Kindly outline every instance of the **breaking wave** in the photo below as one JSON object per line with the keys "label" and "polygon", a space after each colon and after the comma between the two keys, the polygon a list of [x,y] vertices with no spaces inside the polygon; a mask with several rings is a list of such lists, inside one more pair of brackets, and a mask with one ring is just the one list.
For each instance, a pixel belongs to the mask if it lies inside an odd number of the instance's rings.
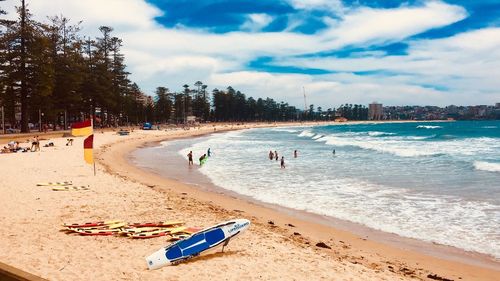
{"label": "breaking wave", "polygon": [[442,128],[442,126],[428,125],[419,125],[415,128],[420,129],[438,129]]}
{"label": "breaking wave", "polygon": [[478,170],[493,172],[500,172],[500,163],[496,163],[481,161],[475,161],[474,163],[474,167],[477,171]]}

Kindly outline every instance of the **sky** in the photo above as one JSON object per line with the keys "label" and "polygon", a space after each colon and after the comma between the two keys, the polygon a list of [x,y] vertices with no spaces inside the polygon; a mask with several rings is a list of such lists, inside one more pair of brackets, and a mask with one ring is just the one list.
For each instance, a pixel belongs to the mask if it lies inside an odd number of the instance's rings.
{"label": "sky", "polygon": [[[210,89],[224,89],[230,86],[256,98],[272,97],[303,109],[304,105],[303,91],[307,97],[307,104],[331,108],[347,103],[367,104],[374,101],[389,105],[467,105],[492,104],[500,102],[500,0],[410,0],[406,1],[384,0],[183,0],[58,0],[44,1],[26,0],[30,10],[39,21],[46,21],[47,17],[62,14],[76,23],[81,20],[82,34],[89,36],[99,36],[98,27],[102,25],[113,26],[113,35],[123,39],[123,50],[131,80],[137,83],[146,94],[153,95],[156,87],[163,86],[179,92],[184,84],[192,85],[201,80]],[[13,18],[15,5],[19,5],[20,0],[8,0],[0,4]]]}

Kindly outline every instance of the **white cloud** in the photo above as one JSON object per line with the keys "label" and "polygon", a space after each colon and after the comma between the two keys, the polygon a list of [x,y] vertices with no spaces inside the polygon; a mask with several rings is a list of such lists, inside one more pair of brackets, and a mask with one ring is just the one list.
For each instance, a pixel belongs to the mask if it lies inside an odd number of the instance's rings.
{"label": "white cloud", "polygon": [[341,20],[331,19],[325,19],[331,27],[324,33],[324,37],[331,41],[331,45],[339,47],[353,44],[380,43],[390,41],[397,41],[422,32],[429,29],[441,26],[445,26],[463,19],[467,16],[466,11],[461,7],[433,1],[434,2],[427,2],[423,7],[405,7],[390,9],[383,9],[361,8],[349,11]]}
{"label": "white cloud", "polygon": [[378,83],[388,82],[393,84],[398,83],[408,85],[423,85],[428,89],[433,87],[447,89],[447,100],[443,99],[436,100],[429,97],[429,101],[442,105],[449,103],[456,102],[458,98],[465,102],[491,104],[500,99],[500,81],[497,77],[500,77],[500,28],[487,28],[463,33],[442,39],[411,41],[408,51],[408,55],[402,56],[372,56],[348,58],[319,57],[315,58],[286,58],[276,61],[276,65],[285,66],[290,65],[307,68],[316,68],[339,72],[361,72],[366,71],[381,72],[370,76],[361,76],[356,80],[351,76],[348,80],[359,83],[363,81],[378,80]]}
{"label": "white cloud", "polygon": [[[499,67],[498,56],[498,30],[490,29],[439,40],[412,41],[409,56],[393,57],[384,57],[382,53],[364,53],[366,57],[345,59],[320,58],[316,59],[297,59],[292,56],[340,49],[348,44],[364,47],[383,42],[394,42],[433,28],[445,26],[464,18],[468,15],[463,8],[438,1],[428,1],[418,7],[402,7],[390,9],[376,9],[363,7],[353,8],[344,7],[340,0],[290,0],[293,6],[306,12],[316,9],[323,9],[337,15],[336,19],[326,17],[327,29],[312,36],[290,32],[258,32],[272,21],[272,16],[265,14],[251,14],[242,27],[245,31],[215,34],[186,27],[166,28],[155,22],[154,18],[162,14],[160,10],[142,0],[62,0],[40,1],[30,0],[30,9],[37,19],[45,20],[47,15],[63,14],[74,21],[84,20],[82,34],[94,36],[99,35],[98,26],[106,24],[115,28],[114,34],[123,39],[126,61],[132,74],[131,79],[137,82],[150,95],[157,86],[165,86],[178,91],[183,84],[200,80],[212,87],[224,88],[230,85],[252,96],[259,97],[271,96],[278,100],[286,100],[302,108],[302,87],[305,86],[311,103],[328,107],[347,102],[392,101],[388,103],[409,103],[444,104],[456,100],[445,92],[428,87],[434,85],[451,88],[457,91],[457,97],[466,101],[470,91],[487,102],[499,97],[492,89],[500,87],[496,79],[490,79]],[[277,57],[277,64],[288,66],[317,68],[345,72],[331,75],[280,74],[247,71],[247,63],[261,56]],[[382,70],[394,72],[394,76],[365,76],[355,75],[349,72],[365,70]],[[6,0],[6,6],[12,7],[18,0]],[[13,17],[12,8],[6,8],[10,12]]]}
{"label": "white cloud", "polygon": [[270,15],[261,13],[262,14],[250,14],[247,16],[247,20],[241,25],[240,29],[244,31],[256,32],[261,30],[266,27],[269,23],[271,23],[274,18]]}
{"label": "white cloud", "polygon": [[297,9],[312,10],[317,10],[321,9],[322,10],[327,9],[334,12],[339,12],[344,9],[343,4],[342,6],[342,1],[338,0],[289,0],[290,3],[293,7]]}
{"label": "white cloud", "polygon": [[[113,27],[118,31],[135,30],[139,29],[143,30],[147,30],[155,27],[154,17],[162,15],[162,11],[149,4],[141,0],[108,0],[104,1],[98,0],[87,0],[83,1],[77,0],[52,0],[48,1],[44,0],[27,0],[26,3],[29,9],[37,20],[46,21],[48,16],[63,15],[71,20],[75,23],[83,19],[82,32],[88,35],[93,35],[98,33],[97,27],[104,25]],[[14,6],[20,6],[20,0],[7,0],[5,5],[10,17],[14,17],[15,13]]]}

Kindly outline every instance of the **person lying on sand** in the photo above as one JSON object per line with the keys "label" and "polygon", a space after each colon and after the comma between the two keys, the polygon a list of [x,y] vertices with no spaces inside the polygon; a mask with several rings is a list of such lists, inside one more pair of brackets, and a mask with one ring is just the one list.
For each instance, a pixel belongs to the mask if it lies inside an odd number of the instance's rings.
{"label": "person lying on sand", "polygon": [[50,142],[46,144],[45,143],[44,147],[53,147],[54,145],[54,143],[52,142]]}

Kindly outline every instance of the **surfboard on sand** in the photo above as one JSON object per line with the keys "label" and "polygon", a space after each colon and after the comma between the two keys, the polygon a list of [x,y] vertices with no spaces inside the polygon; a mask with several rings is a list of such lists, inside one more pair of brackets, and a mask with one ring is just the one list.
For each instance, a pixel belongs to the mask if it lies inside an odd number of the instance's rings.
{"label": "surfboard on sand", "polygon": [[250,221],[246,219],[235,219],[210,227],[195,233],[187,238],[180,240],[158,250],[146,258],[147,263],[149,270],[161,268],[166,265],[173,265],[196,256],[205,251],[220,246],[226,246],[230,239],[234,237],[248,228],[250,224]]}
{"label": "surfboard on sand", "polygon": [[131,227],[169,227],[180,226],[184,224],[184,222],[180,221],[164,221],[162,222],[154,222],[136,223],[129,223],[128,225]]}
{"label": "surfboard on sand", "polygon": [[188,236],[200,230],[199,228],[187,227],[172,227],[170,228],[163,228],[153,231],[139,232],[133,233],[127,232],[127,230],[123,231],[130,237],[136,239],[143,239],[159,237],[168,235],[171,236],[186,235]]}
{"label": "surfboard on sand", "polygon": [[85,190],[89,190],[89,187],[87,186],[56,186],[51,188],[53,189],[51,190],[56,191],[76,191]]}
{"label": "surfboard on sand", "polygon": [[62,224],[63,227],[76,228],[84,228],[100,226],[105,226],[117,224],[123,222],[120,220],[112,220],[108,221],[100,221],[94,222],[80,223],[76,223],[70,224],[66,223]]}
{"label": "surfboard on sand", "polygon": [[72,228],[71,230],[81,235],[88,236],[104,236],[113,235],[119,233],[120,230],[118,229],[86,229]]}
{"label": "surfboard on sand", "polygon": [[40,186],[65,186],[72,185],[72,182],[70,181],[65,181],[63,182],[50,182],[38,183],[35,185]]}

